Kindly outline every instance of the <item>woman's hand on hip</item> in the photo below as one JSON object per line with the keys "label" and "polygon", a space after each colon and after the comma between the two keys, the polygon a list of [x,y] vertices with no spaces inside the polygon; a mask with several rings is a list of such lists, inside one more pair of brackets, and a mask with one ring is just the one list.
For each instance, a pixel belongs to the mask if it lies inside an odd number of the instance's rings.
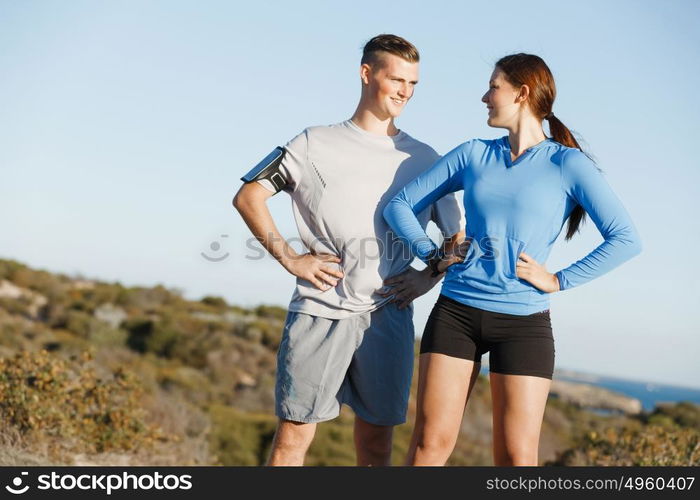
{"label": "woman's hand on hip", "polygon": [[540,290],[549,293],[560,291],[560,285],[556,275],[548,272],[546,268],[524,252],[522,252],[519,256],[516,266],[516,273],[517,277],[528,282]]}

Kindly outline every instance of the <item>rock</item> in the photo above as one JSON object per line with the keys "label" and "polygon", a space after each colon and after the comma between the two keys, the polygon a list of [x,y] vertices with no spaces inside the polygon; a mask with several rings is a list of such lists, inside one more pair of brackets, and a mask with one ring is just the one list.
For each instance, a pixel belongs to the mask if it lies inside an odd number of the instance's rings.
{"label": "rock", "polygon": [[558,398],[582,408],[591,409],[611,410],[627,414],[639,414],[642,410],[642,404],[638,399],[632,398],[598,387],[586,384],[573,383],[554,379],[550,389],[550,395]]}
{"label": "rock", "polygon": [[121,308],[110,303],[105,303],[96,308],[94,312],[94,316],[95,318],[108,324],[113,328],[118,328],[121,323],[128,317],[127,313]]}
{"label": "rock", "polygon": [[223,316],[225,321],[231,323],[239,323],[243,322],[246,315],[241,314],[233,311],[226,311]]}
{"label": "rock", "polygon": [[238,381],[236,385],[236,389],[239,390],[243,388],[250,387],[255,387],[257,384],[256,380],[250,375],[244,372],[240,373]]}
{"label": "rock", "polygon": [[192,317],[194,317],[202,321],[213,322],[219,322],[223,320],[222,315],[218,314],[199,311],[194,312],[190,313]]}
{"label": "rock", "polygon": [[27,311],[30,317],[35,319],[39,317],[40,310],[49,303],[46,297],[29,289],[20,287],[7,280],[2,280],[0,283],[0,298],[8,298],[16,300],[23,299],[27,301]]}
{"label": "rock", "polygon": [[90,290],[95,288],[95,282],[90,280],[82,280],[78,279],[80,280],[74,280],[71,284],[71,288],[81,290]]}
{"label": "rock", "polygon": [[6,298],[17,299],[23,296],[25,289],[21,288],[6,280],[2,280],[0,283],[0,298]]}
{"label": "rock", "polygon": [[203,321],[221,322],[233,324],[250,323],[260,318],[253,315],[244,315],[231,311],[227,311],[222,314],[213,313],[198,311],[189,313],[194,317]]}

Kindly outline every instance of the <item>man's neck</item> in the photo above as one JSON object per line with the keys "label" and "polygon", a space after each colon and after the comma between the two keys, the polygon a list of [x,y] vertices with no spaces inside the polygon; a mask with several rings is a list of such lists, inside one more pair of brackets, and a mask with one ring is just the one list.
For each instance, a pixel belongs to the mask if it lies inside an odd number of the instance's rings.
{"label": "man's neck", "polygon": [[393,118],[391,117],[384,119],[380,118],[373,112],[360,104],[351,118],[353,123],[362,129],[368,132],[379,135],[393,136],[398,134],[399,130],[394,124]]}

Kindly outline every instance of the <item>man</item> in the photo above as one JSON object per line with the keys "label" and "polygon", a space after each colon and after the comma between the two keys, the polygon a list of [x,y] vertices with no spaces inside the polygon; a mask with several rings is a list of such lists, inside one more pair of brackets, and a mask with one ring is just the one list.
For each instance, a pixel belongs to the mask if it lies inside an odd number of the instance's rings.
{"label": "man", "polygon": [[[413,368],[414,342],[411,300],[431,289],[441,278],[429,269],[419,272],[410,267],[410,251],[391,233],[382,216],[384,206],[403,186],[433,164],[439,157],[434,150],[396,128],[394,123],[413,94],[418,78],[419,53],[411,43],[394,35],[378,35],[365,44],[360,70],[362,90],[359,104],[351,119],[335,125],[308,128],[269,156],[242,179],[246,181],[234,198],[234,205],[256,238],[297,280],[278,353],[276,393],[276,415],[280,418],[269,461],[269,465],[301,465],[314,435],[316,423],[336,418],[343,402],[355,410],[355,441],[358,465],[389,465],[393,426],[404,423]],[[300,236],[309,252],[299,256],[279,234],[265,201],[280,189],[290,194]],[[431,218],[437,223],[450,246],[460,237],[460,210],[452,195],[437,202],[420,215],[424,227]]]}

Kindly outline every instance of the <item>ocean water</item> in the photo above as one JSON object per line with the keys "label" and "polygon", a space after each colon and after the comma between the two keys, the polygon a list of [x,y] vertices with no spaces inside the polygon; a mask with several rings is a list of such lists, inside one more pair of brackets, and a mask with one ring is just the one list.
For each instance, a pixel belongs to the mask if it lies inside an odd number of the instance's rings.
{"label": "ocean water", "polygon": [[[620,378],[581,373],[565,370],[557,370],[554,375],[554,379],[578,383],[583,383],[601,387],[620,394],[640,400],[645,411],[652,411],[657,404],[669,402],[673,403],[686,401],[700,405],[700,389],[656,383],[624,379]],[[481,374],[488,374],[488,367],[482,365]]]}
{"label": "ocean water", "polygon": [[700,405],[700,389],[647,382],[600,376],[585,376],[581,378],[574,376],[554,374],[557,379],[568,381],[586,383],[600,387],[640,400],[645,411],[653,410],[658,403],[687,401]]}

